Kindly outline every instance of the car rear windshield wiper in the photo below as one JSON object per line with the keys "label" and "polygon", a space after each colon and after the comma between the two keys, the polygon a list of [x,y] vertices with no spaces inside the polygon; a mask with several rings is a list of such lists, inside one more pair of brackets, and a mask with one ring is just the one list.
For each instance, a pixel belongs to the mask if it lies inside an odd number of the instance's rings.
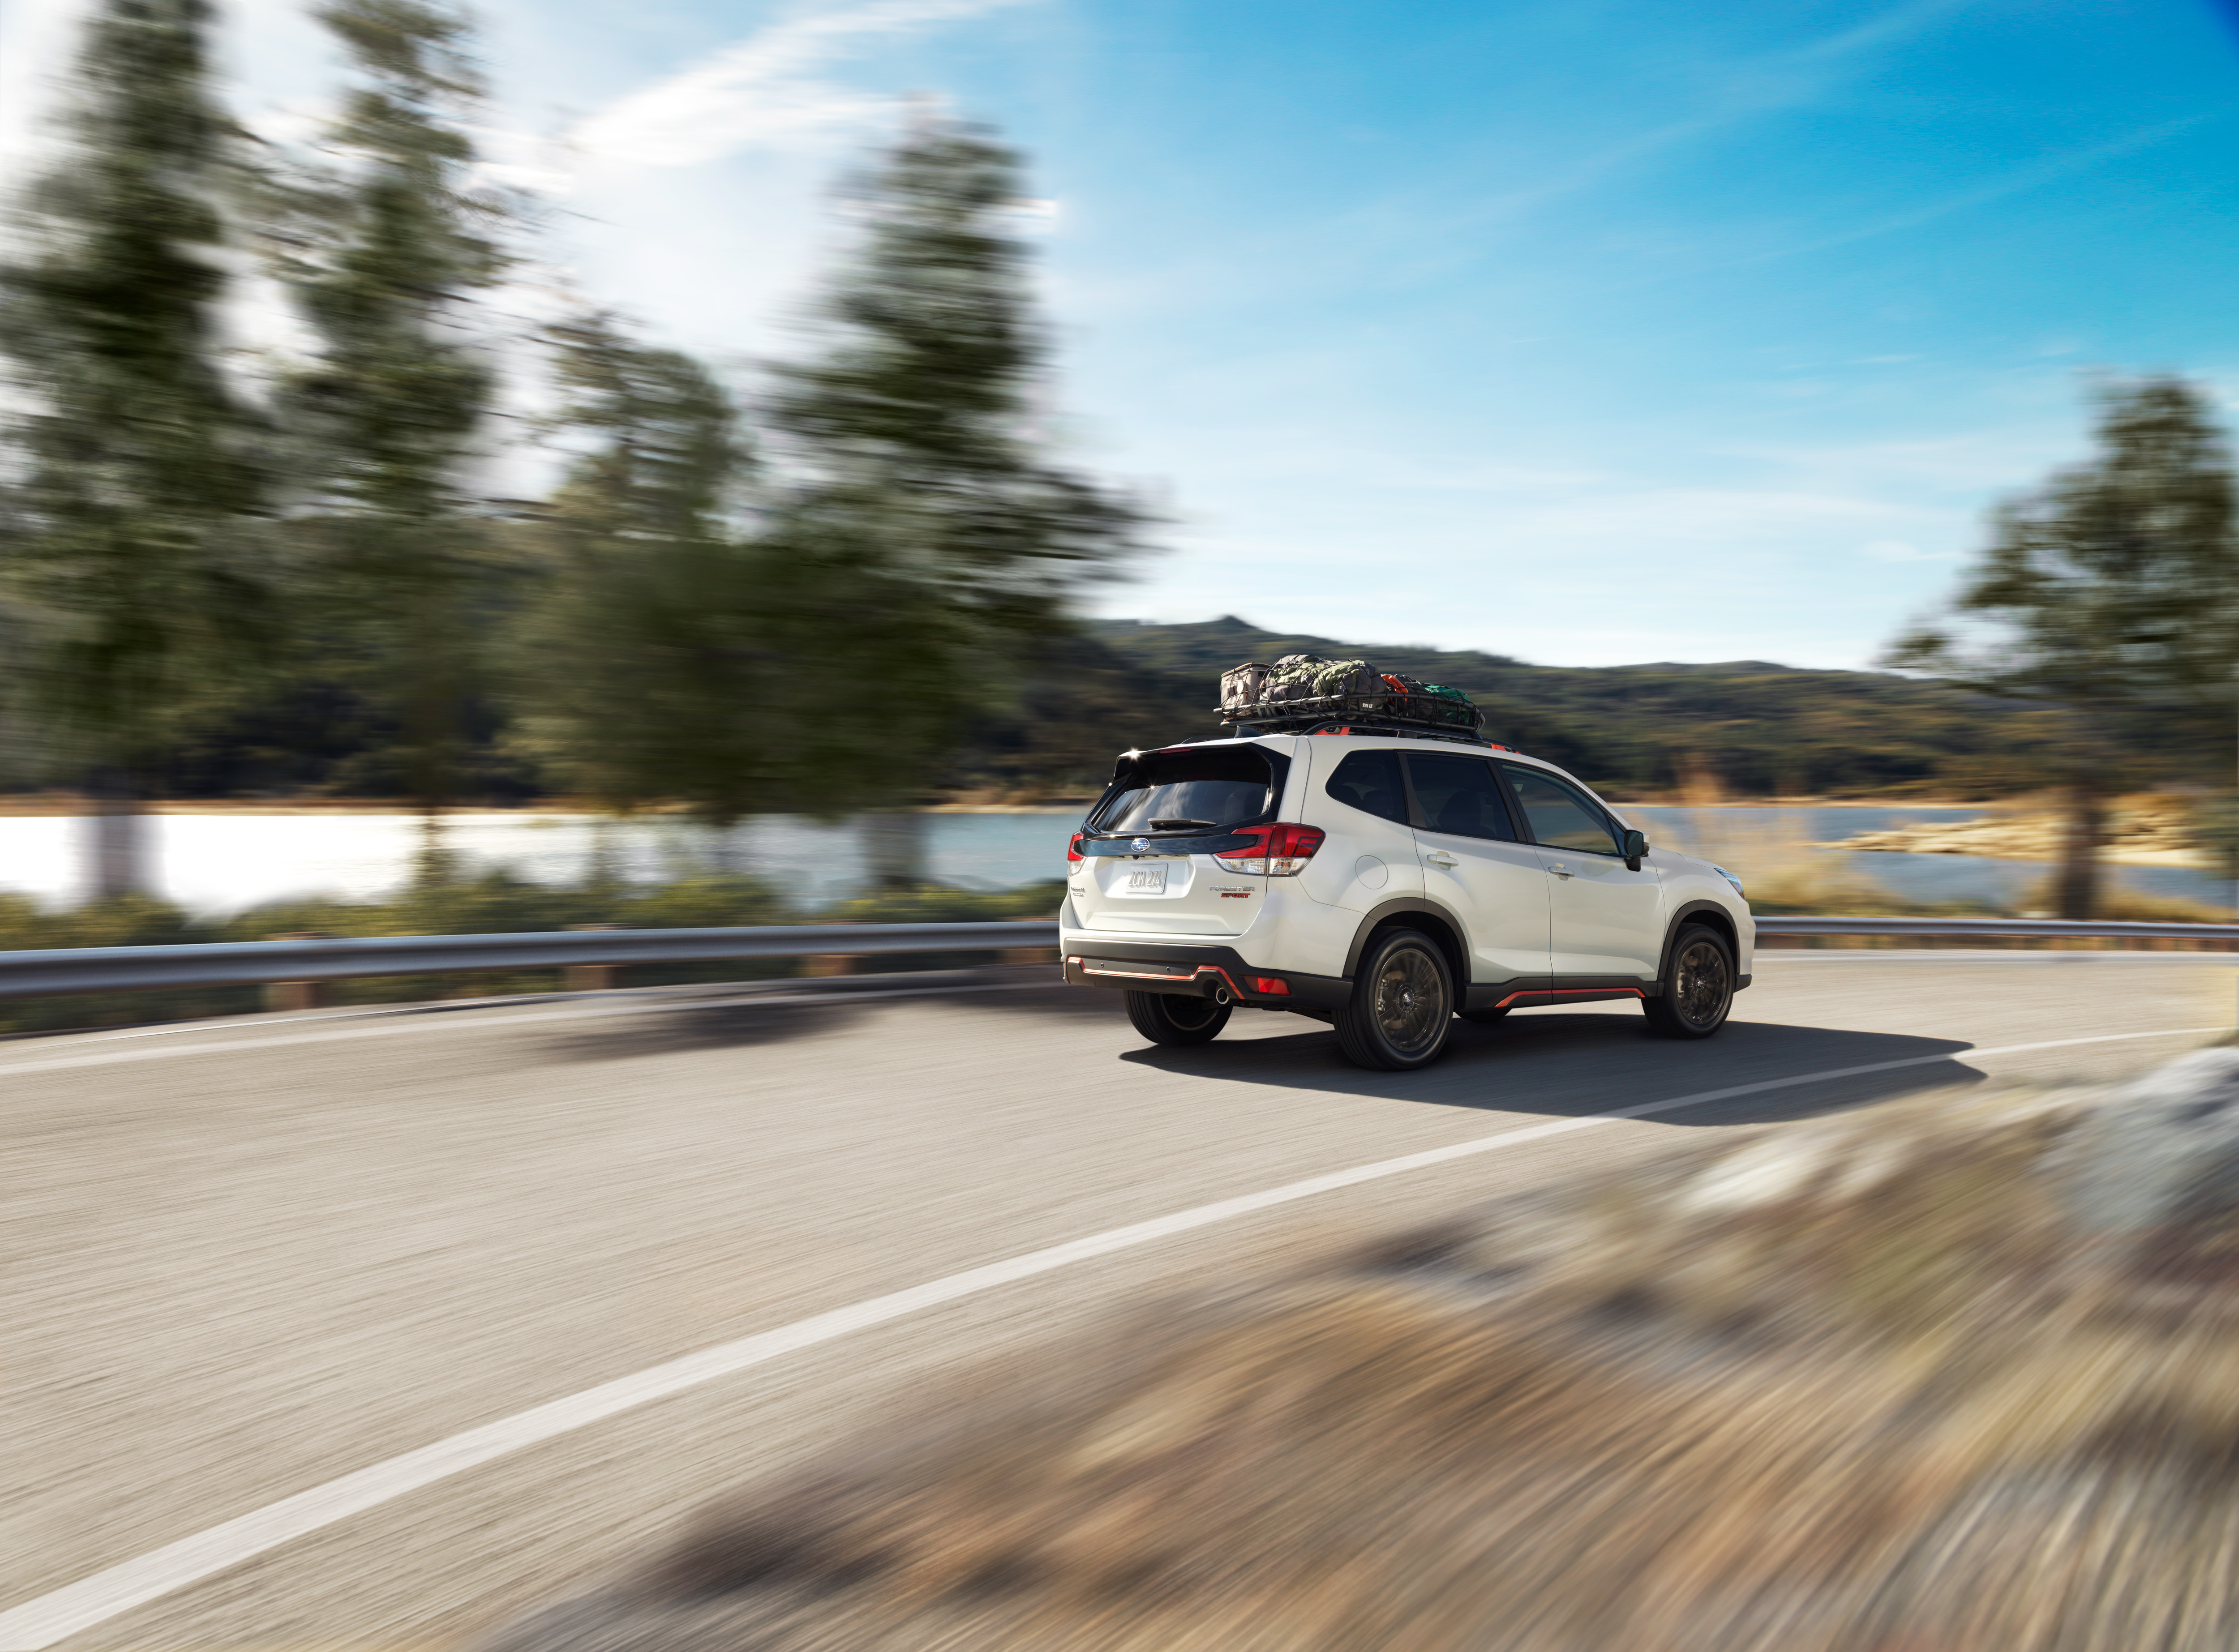
{"label": "car rear windshield wiper", "polygon": [[1154,830],[1170,830],[1191,828],[1208,827],[1217,824],[1210,820],[1180,818],[1161,818],[1150,820],[1148,824]]}

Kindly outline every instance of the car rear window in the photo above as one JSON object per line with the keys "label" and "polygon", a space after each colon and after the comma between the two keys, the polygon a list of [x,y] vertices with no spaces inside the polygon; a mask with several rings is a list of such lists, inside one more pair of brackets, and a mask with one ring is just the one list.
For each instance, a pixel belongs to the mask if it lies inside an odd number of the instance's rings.
{"label": "car rear window", "polygon": [[1261,820],[1272,807],[1273,770],[1265,752],[1253,745],[1150,753],[1138,759],[1123,778],[1123,788],[1106,801],[1093,823],[1096,830],[1105,833],[1212,830]]}

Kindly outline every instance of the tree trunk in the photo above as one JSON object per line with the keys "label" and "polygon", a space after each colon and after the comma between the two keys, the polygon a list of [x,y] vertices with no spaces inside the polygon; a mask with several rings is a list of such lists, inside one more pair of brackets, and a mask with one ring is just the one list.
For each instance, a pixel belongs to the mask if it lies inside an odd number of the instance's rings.
{"label": "tree trunk", "polygon": [[437,801],[423,801],[420,808],[419,842],[415,861],[415,881],[424,887],[450,883],[456,871],[447,838],[446,821],[442,805]]}
{"label": "tree trunk", "polygon": [[878,811],[862,816],[862,842],[872,886],[881,891],[913,888],[927,881],[927,816],[917,810]]}
{"label": "tree trunk", "polygon": [[2104,838],[2105,804],[2097,788],[2081,781],[2070,788],[2063,855],[2056,887],[2057,914],[2061,919],[2082,921],[2096,917],[2098,900],[2099,866],[2098,853]]}
{"label": "tree trunk", "polygon": [[85,885],[89,898],[96,901],[148,892],[145,872],[144,816],[130,780],[122,770],[106,768],[95,772],[90,789],[94,813],[86,825],[84,839],[88,854]]}

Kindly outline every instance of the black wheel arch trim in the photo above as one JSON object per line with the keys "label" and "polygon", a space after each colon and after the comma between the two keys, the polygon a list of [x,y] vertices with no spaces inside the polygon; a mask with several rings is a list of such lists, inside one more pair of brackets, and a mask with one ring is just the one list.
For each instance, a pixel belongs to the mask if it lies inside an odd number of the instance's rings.
{"label": "black wheel arch trim", "polygon": [[1737,973],[1736,992],[1748,986],[1751,978],[1739,973],[1739,950],[1738,928],[1731,912],[1713,899],[1698,899],[1684,903],[1671,919],[1662,948],[1654,995],[1660,996],[1671,975],[1673,952],[1679,932],[1692,920],[1706,914],[1716,920],[1713,926],[1724,932],[1733,955],[1733,965]]}
{"label": "black wheel arch trim", "polygon": [[1472,955],[1467,926],[1457,913],[1436,902],[1418,896],[1391,899],[1371,909],[1358,926],[1348,949],[1341,974],[1348,982],[1356,975],[1361,956],[1371,936],[1392,918],[1408,915],[1426,916],[1442,924],[1452,936],[1459,956],[1449,955],[1447,961],[1456,983],[1465,987],[1472,980],[1471,959]]}

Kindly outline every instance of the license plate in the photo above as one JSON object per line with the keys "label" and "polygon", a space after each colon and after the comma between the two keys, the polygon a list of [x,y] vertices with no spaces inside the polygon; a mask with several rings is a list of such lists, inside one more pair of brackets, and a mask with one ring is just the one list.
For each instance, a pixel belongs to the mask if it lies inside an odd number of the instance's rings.
{"label": "license plate", "polygon": [[1129,868],[1121,886],[1124,892],[1130,894],[1162,894],[1166,892],[1168,868],[1164,863],[1147,866],[1133,866]]}

